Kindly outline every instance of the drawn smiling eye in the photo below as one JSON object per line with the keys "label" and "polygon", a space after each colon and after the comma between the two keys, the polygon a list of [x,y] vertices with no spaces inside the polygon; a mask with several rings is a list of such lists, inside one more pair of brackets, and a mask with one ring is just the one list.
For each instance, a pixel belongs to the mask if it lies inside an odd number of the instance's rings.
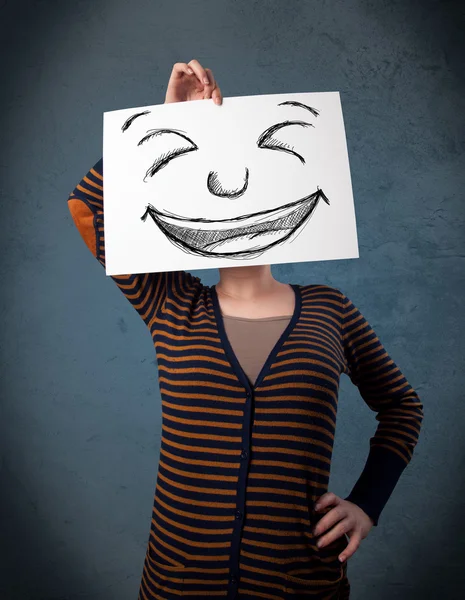
{"label": "drawn smiling eye", "polygon": [[140,146],[146,142],[158,136],[170,134],[177,136],[182,139],[184,143],[160,155],[152,164],[147,171],[144,179],[144,183],[148,177],[152,177],[163,168],[167,166],[170,161],[174,159],[194,151],[198,150],[198,146],[188,137],[182,131],[173,129],[154,129],[148,131],[146,135],[139,141],[138,146]]}
{"label": "drawn smiling eye", "polygon": [[315,127],[311,124],[303,121],[285,121],[271,126],[262,133],[257,140],[257,144],[259,148],[285,152],[296,156],[305,165],[305,159],[299,154],[288,144],[274,137],[277,132],[283,128],[292,126],[309,127]]}

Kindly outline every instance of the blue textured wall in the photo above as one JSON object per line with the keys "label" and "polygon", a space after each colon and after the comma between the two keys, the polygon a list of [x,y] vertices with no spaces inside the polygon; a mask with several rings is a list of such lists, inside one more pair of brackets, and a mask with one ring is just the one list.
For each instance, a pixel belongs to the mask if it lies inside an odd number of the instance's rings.
{"label": "blue textured wall", "polygon": [[[343,290],[363,312],[424,402],[426,415],[419,446],[381,518],[348,565],[355,600],[463,598],[465,463],[464,437],[465,261],[463,190],[464,184],[464,18],[460,2],[397,0],[314,1],[226,0],[39,1],[0,1],[1,53],[1,237],[1,430],[0,598],[7,600],[128,600],[137,596],[147,538],[158,459],[161,411],[151,339],[143,323],[88,251],[74,228],[66,206],[67,194],[101,154],[102,111],[162,102],[172,63],[197,58],[215,72],[225,95],[341,90],[352,170],[361,259],[280,266],[275,269],[278,279],[300,283],[327,283]],[[362,470],[376,422],[349,379],[343,378],[331,489],[341,495],[348,492]],[[216,282],[216,272],[202,272],[206,284]]]}

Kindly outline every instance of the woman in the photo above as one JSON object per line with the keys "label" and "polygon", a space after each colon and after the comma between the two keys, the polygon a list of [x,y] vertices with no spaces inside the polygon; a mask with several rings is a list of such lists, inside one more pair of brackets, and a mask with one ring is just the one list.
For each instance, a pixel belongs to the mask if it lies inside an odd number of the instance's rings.
{"label": "woman", "polygon": [[[150,532],[138,600],[175,598],[183,595],[200,598],[281,599],[301,597],[324,599],[348,599],[347,563],[378,518],[416,446],[423,416],[422,403],[358,309],[340,290],[324,285],[288,285],[274,280],[270,266],[248,266],[220,269],[220,283],[210,288],[186,272],[120,276],[113,279],[149,327],[157,354],[163,414],[161,450]],[[350,495],[345,500],[327,491],[335,428],[340,373],[348,374],[379,421],[365,468]],[[105,261],[102,160],[98,161],[69,197],[70,212],[85,242],[103,266]],[[209,98],[221,105],[223,97],[211,71],[194,61],[174,65],[166,93],[166,103]]]}

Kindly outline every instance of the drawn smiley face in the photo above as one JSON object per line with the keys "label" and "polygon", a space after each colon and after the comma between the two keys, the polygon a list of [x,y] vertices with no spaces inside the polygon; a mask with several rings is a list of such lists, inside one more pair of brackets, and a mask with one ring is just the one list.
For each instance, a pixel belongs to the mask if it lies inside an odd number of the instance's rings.
{"label": "drawn smiley face", "polygon": [[[148,204],[141,218],[144,222],[149,216],[170,242],[180,249],[187,253],[205,257],[241,259],[254,258],[268,250],[293,238],[309,221],[321,199],[329,205],[329,200],[319,186],[316,191],[296,200],[271,209],[237,215],[231,218],[217,219],[172,214]],[[166,128],[148,130],[138,143],[138,146],[144,145],[158,137],[170,135],[175,144],[154,160],[145,173],[144,182],[148,182],[158,173],[176,159],[198,151],[199,147],[184,131]],[[289,127],[307,128],[315,126],[311,123],[299,120],[288,120],[270,125],[256,140],[257,147],[262,150],[272,150],[291,154],[304,165],[306,160],[291,145],[280,140],[279,132]],[[216,198],[230,202],[246,196],[252,174],[246,166],[245,172],[239,186],[233,189],[224,185],[218,171],[208,171],[205,184],[209,194]],[[291,106],[300,108],[310,112],[315,117],[319,116],[319,111],[305,104],[294,101],[285,101],[278,106]],[[149,110],[132,115],[122,126],[122,132],[126,131],[136,118],[150,114]]]}

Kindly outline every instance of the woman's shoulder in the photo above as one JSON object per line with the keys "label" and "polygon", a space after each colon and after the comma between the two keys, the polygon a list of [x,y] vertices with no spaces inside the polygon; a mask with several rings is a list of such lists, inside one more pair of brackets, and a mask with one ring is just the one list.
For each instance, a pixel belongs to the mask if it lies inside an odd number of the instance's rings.
{"label": "woman's shoulder", "polygon": [[337,314],[342,315],[344,311],[345,296],[339,288],[326,284],[313,283],[299,286],[301,290],[302,311],[309,311],[313,313],[316,309],[323,315],[331,314],[333,317]]}
{"label": "woman's shoulder", "polygon": [[340,298],[344,297],[344,293],[338,288],[327,284],[319,283],[314,283],[310,284],[304,284],[299,286],[303,294],[317,296],[331,296]]}

